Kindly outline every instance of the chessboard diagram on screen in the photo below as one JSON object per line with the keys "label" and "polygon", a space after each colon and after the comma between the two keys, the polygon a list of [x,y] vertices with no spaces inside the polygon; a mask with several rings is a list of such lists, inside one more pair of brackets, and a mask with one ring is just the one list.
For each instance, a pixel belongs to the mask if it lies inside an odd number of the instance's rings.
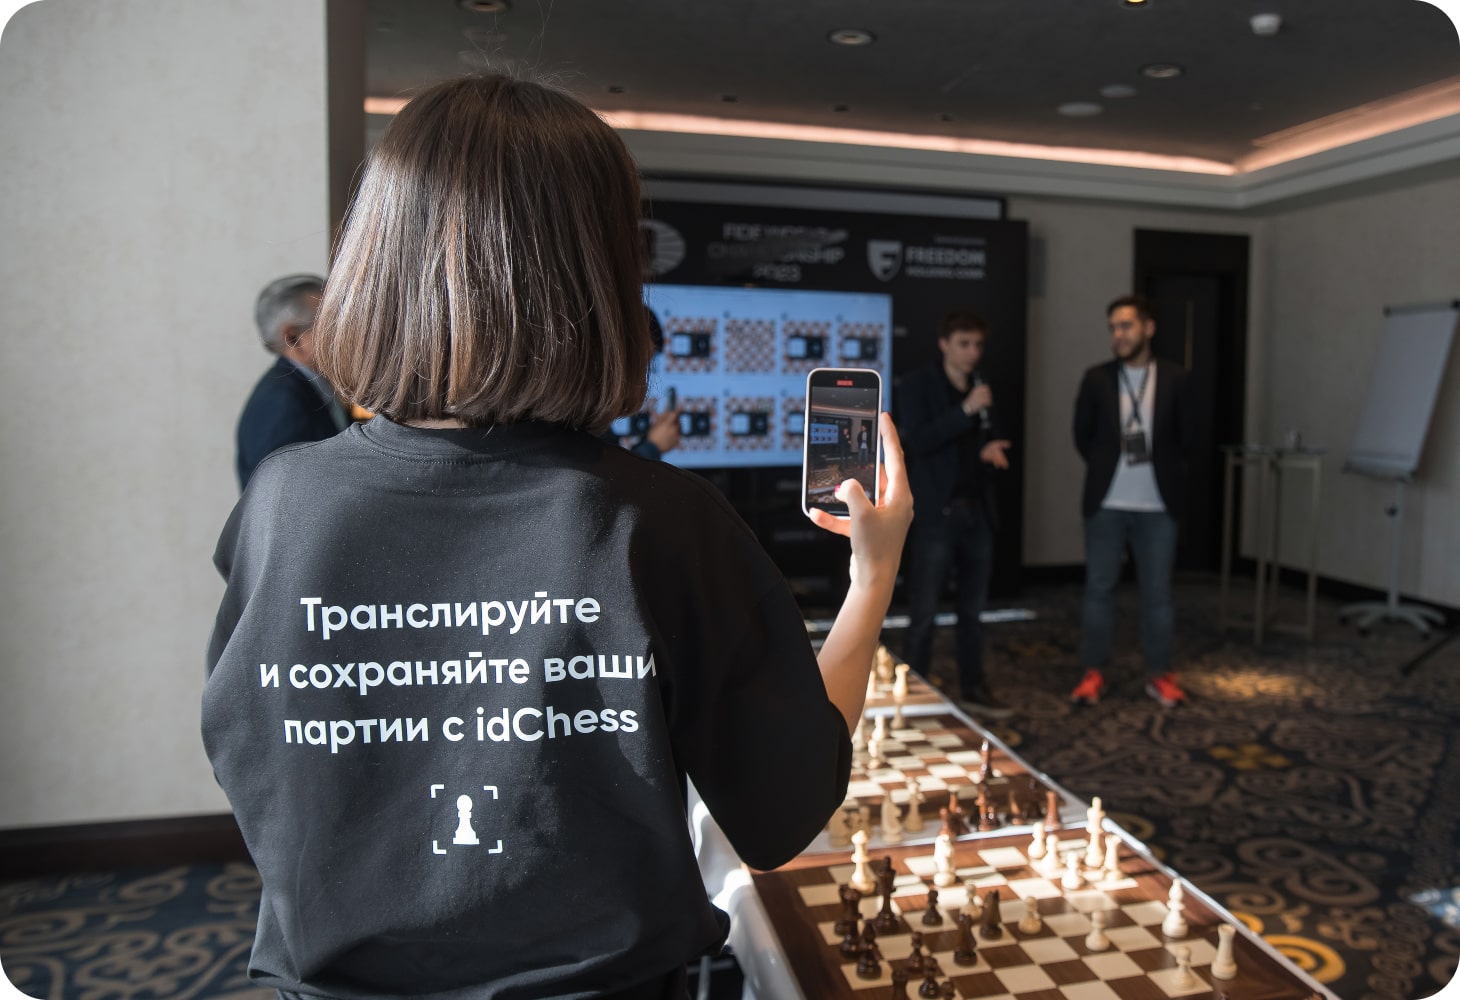
{"label": "chessboard diagram on screen", "polygon": [[[881,294],[794,289],[654,284],[645,287],[646,302],[665,332],[665,350],[651,367],[649,393],[664,399],[672,386],[688,417],[690,400],[718,400],[718,411],[680,424],[686,440],[663,456],[667,462],[689,468],[794,467],[802,463],[804,406],[788,412],[782,400],[805,398],[805,373],[823,363],[834,363],[839,329],[877,361],[860,366],[877,369],[883,375],[882,409],[890,400],[891,297]],[[615,425],[623,438],[648,429]],[[789,364],[787,352],[807,355]]]}
{"label": "chessboard diagram on screen", "polygon": [[721,450],[717,417],[718,399],[700,396],[680,396],[679,400],[681,437],[676,452],[713,452]]}
{"label": "chessboard diagram on screen", "polygon": [[781,448],[785,450],[799,450],[802,446],[802,438],[805,427],[805,393],[782,394],[780,405],[782,434]]}
{"label": "chessboard diagram on screen", "polygon": [[911,996],[1003,1000],[1151,1000],[1185,997],[1278,1000],[1306,1000],[1318,990],[1316,984],[1224,914],[1205,904],[1114,834],[1096,827],[1048,835],[1040,823],[1031,834],[957,839],[941,834],[933,846],[868,850],[866,833],[857,834],[850,858],[803,858],[773,872],[752,874],[756,890],[805,997],[819,1000],[905,1000]]}
{"label": "chessboard diagram on screen", "polygon": [[836,331],[836,365],[846,367],[878,367],[887,333],[885,325],[874,322],[839,322]]}
{"label": "chessboard diagram on screen", "polygon": [[725,417],[725,449],[734,452],[766,452],[776,449],[775,420],[776,399],[771,396],[748,396],[730,395],[727,389],[727,395],[723,402]]}

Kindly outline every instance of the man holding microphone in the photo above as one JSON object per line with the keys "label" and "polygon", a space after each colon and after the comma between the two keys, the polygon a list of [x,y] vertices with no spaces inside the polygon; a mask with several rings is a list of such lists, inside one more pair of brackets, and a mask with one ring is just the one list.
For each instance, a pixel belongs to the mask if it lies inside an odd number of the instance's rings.
{"label": "man holding microphone", "polygon": [[964,308],[946,314],[939,327],[940,360],[903,378],[900,388],[898,425],[916,509],[908,543],[910,566],[907,580],[910,623],[907,657],[912,668],[925,678],[929,674],[934,620],[949,570],[957,571],[957,617],[956,648],[960,705],[971,713],[998,720],[1013,713],[986,688],[983,672],[983,643],[980,616],[985,604],[990,579],[997,514],[993,484],[994,470],[1007,470],[1009,441],[996,435],[992,391],[977,371],[989,332],[986,321]]}

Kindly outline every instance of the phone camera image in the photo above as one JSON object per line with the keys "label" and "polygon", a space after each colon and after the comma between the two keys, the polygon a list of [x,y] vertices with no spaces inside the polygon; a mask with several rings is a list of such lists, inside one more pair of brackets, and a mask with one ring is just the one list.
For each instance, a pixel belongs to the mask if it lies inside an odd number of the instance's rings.
{"label": "phone camera image", "polygon": [[881,398],[880,376],[874,371],[859,369],[817,369],[809,374],[804,427],[803,504],[805,511],[821,509],[838,516],[847,516],[847,505],[834,495],[841,482],[852,479],[860,483],[869,500],[876,501],[878,448],[877,421]]}

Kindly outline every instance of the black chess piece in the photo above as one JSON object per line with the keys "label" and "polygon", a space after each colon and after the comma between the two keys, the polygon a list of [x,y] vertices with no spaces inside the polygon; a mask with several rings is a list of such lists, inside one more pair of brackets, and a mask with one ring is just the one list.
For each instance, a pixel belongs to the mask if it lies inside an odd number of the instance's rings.
{"label": "black chess piece", "polygon": [[879,978],[881,974],[881,966],[879,960],[879,951],[875,941],[868,942],[864,939],[863,945],[859,951],[856,969],[856,973],[859,978],[871,980]]}
{"label": "black chess piece", "polygon": [[910,935],[910,943],[911,951],[904,963],[905,967],[909,973],[916,975],[924,972],[925,958],[922,952],[922,946],[923,938],[920,932],[913,931]]}
{"label": "black chess piece", "polygon": [[873,922],[878,932],[885,933],[897,930],[901,924],[892,902],[894,889],[895,875],[890,858],[884,857],[879,861],[876,876],[879,890],[883,899],[881,908]]}
{"label": "black chess piece", "polygon": [[981,787],[975,804],[978,815],[978,831],[987,832],[996,828],[998,824],[990,806],[985,788]]}
{"label": "black chess piece", "polygon": [[1046,807],[1044,820],[1046,832],[1056,831],[1062,828],[1059,814],[1057,793],[1052,790],[1046,790]]}
{"label": "black chess piece", "polygon": [[958,933],[957,945],[953,955],[953,961],[960,966],[971,966],[977,963],[976,945],[972,932],[973,918],[966,913],[960,912],[956,918]]}
{"label": "black chess piece", "polygon": [[945,1000],[956,1000],[957,994],[957,987],[950,981],[943,982],[941,997]]}
{"label": "black chess piece", "polygon": [[839,890],[839,895],[842,907],[840,919],[836,922],[833,929],[835,933],[844,935],[850,932],[855,933],[859,931],[859,913],[858,906],[862,896],[861,892],[851,885],[842,885]]}
{"label": "black chess piece", "polygon": [[991,889],[984,897],[984,904],[982,914],[982,924],[978,935],[986,940],[999,940],[1003,935],[1003,929],[1000,921],[999,902],[999,889]]}
{"label": "black chess piece", "polygon": [[859,956],[861,940],[860,935],[855,923],[844,935],[839,947],[839,952],[844,959],[850,960]]}
{"label": "black chess piece", "polygon": [[933,927],[940,926],[944,923],[944,918],[937,908],[938,894],[938,889],[930,887],[928,891],[928,906],[921,919],[921,923],[925,926]]}
{"label": "black chess piece", "polygon": [[1023,808],[1014,789],[1011,785],[1008,794],[1009,819],[1010,825],[1021,825],[1023,821]]}
{"label": "black chess piece", "polygon": [[909,1000],[906,987],[909,980],[909,974],[902,969],[894,969],[891,974],[892,984],[889,1000]]}
{"label": "black chess piece", "polygon": [[981,742],[980,750],[981,762],[976,780],[981,784],[987,782],[992,773],[991,762],[991,751],[990,742],[986,739]]}
{"label": "black chess piece", "polygon": [[928,998],[928,1000],[938,1000],[941,996],[941,989],[937,981],[937,975],[933,970],[927,970],[923,983],[919,986],[918,995],[921,998]]}
{"label": "black chess piece", "polygon": [[950,784],[948,788],[949,800],[947,824],[955,838],[969,832],[969,826],[966,815],[958,796],[958,787]]}

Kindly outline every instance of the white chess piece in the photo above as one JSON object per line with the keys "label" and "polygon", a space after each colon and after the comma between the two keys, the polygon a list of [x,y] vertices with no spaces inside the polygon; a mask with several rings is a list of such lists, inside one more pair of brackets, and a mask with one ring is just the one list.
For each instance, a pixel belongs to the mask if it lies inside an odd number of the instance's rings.
{"label": "white chess piece", "polygon": [[827,825],[828,845],[835,848],[847,847],[851,842],[851,826],[848,820],[845,804],[834,812]]}
{"label": "white chess piece", "polygon": [[910,670],[910,666],[904,662],[895,667],[896,678],[893,684],[893,699],[900,701],[908,696],[908,674]]}
{"label": "white chess piece", "polygon": [[1045,830],[1043,820],[1038,820],[1033,825],[1032,831],[1033,835],[1031,843],[1026,850],[1027,857],[1033,861],[1037,861],[1045,857],[1047,852],[1045,841]]}
{"label": "white chess piece", "polygon": [[1055,878],[1059,876],[1064,868],[1064,863],[1059,848],[1059,839],[1055,836],[1049,834],[1046,838],[1046,854],[1036,865],[1037,869],[1047,878]]}
{"label": "white chess piece", "polygon": [[866,742],[866,737],[865,716],[859,719],[856,727],[853,731],[851,737],[852,748],[854,752],[865,750]]}
{"label": "white chess piece", "polygon": [[1191,969],[1191,949],[1185,945],[1180,945],[1171,950],[1177,962],[1177,970],[1172,979],[1173,984],[1181,990],[1196,985],[1197,981]]}
{"label": "white chess piece", "polygon": [[859,829],[852,834],[853,851],[851,857],[855,867],[848,884],[865,894],[870,893],[876,889],[876,883],[868,863],[870,859],[867,849],[869,837],[867,831]]}
{"label": "white chess piece", "polygon": [[859,829],[865,832],[870,836],[872,831],[870,807],[865,805],[859,807],[856,812],[854,824],[855,829]]}
{"label": "white chess piece", "polygon": [[978,892],[978,888],[974,880],[967,880],[964,884],[967,901],[961,911],[977,922],[981,918],[983,910],[983,904]]}
{"label": "white chess piece", "polygon": [[1068,890],[1079,889],[1085,885],[1085,880],[1080,870],[1078,849],[1069,851],[1066,857],[1066,863],[1065,872],[1061,880],[1061,885]]}
{"label": "white chess piece", "polygon": [[1107,835],[1105,839],[1106,843],[1106,848],[1103,866],[1103,876],[1106,881],[1116,881],[1120,879],[1121,875],[1119,857],[1119,838],[1113,835]]}
{"label": "white chess piece", "polygon": [[894,704],[894,711],[891,720],[890,725],[893,730],[902,729],[906,727],[906,723],[903,713],[903,707],[901,701]]}
{"label": "white chess piece", "polygon": [[1094,829],[1101,829],[1103,826],[1103,821],[1105,817],[1102,800],[1098,795],[1092,798],[1090,807],[1086,810],[1087,826]]}
{"label": "white chess piece", "polygon": [[935,886],[946,887],[956,884],[957,880],[954,870],[953,861],[954,848],[952,838],[946,834],[940,833],[935,840],[934,856],[936,872],[933,879]]}
{"label": "white chess piece", "polygon": [[869,673],[866,695],[866,701],[872,701],[878,694],[878,679],[876,670],[872,669]]}
{"label": "white chess piece", "polygon": [[452,841],[454,845],[477,846],[480,842],[471,824],[471,819],[473,804],[471,797],[463,793],[456,801],[459,822]]}
{"label": "white chess piece", "polygon": [[891,653],[885,646],[879,645],[874,658],[875,673],[879,681],[884,683],[891,680],[894,661]]}
{"label": "white chess piece", "polygon": [[1102,829],[1096,825],[1087,828],[1089,840],[1084,859],[1084,863],[1087,868],[1094,869],[1101,867],[1104,856],[1102,840]]}
{"label": "white chess piece", "polygon": [[1161,925],[1162,932],[1167,938],[1178,939],[1185,937],[1188,932],[1188,926],[1182,912],[1184,896],[1184,890],[1180,881],[1174,881],[1168,893],[1168,912]]}
{"label": "white chess piece", "polygon": [[888,738],[887,716],[878,714],[875,718],[872,736],[880,743],[885,743]]}
{"label": "white chess piece", "polygon": [[1025,897],[1023,901],[1025,911],[1018,924],[1018,930],[1022,933],[1031,935],[1039,933],[1043,926],[1042,920],[1038,912],[1038,903],[1034,897]]}
{"label": "white chess piece", "polygon": [[908,813],[904,820],[904,828],[909,831],[917,832],[923,830],[925,826],[924,819],[920,811],[920,805],[927,800],[919,785],[916,778],[909,778],[908,783]]}
{"label": "white chess piece", "polygon": [[1093,951],[1104,951],[1110,947],[1110,941],[1104,931],[1106,924],[1106,917],[1104,911],[1096,910],[1090,914],[1091,929],[1085,940],[1086,947]]}
{"label": "white chess piece", "polygon": [[900,808],[895,804],[890,788],[884,794],[881,806],[881,830],[882,840],[886,843],[899,843],[903,838],[903,826]]}
{"label": "white chess piece", "polygon": [[1238,970],[1234,957],[1234,951],[1233,942],[1236,928],[1229,924],[1223,924],[1218,926],[1218,946],[1210,967],[1210,973],[1214,978],[1228,980],[1235,978]]}

